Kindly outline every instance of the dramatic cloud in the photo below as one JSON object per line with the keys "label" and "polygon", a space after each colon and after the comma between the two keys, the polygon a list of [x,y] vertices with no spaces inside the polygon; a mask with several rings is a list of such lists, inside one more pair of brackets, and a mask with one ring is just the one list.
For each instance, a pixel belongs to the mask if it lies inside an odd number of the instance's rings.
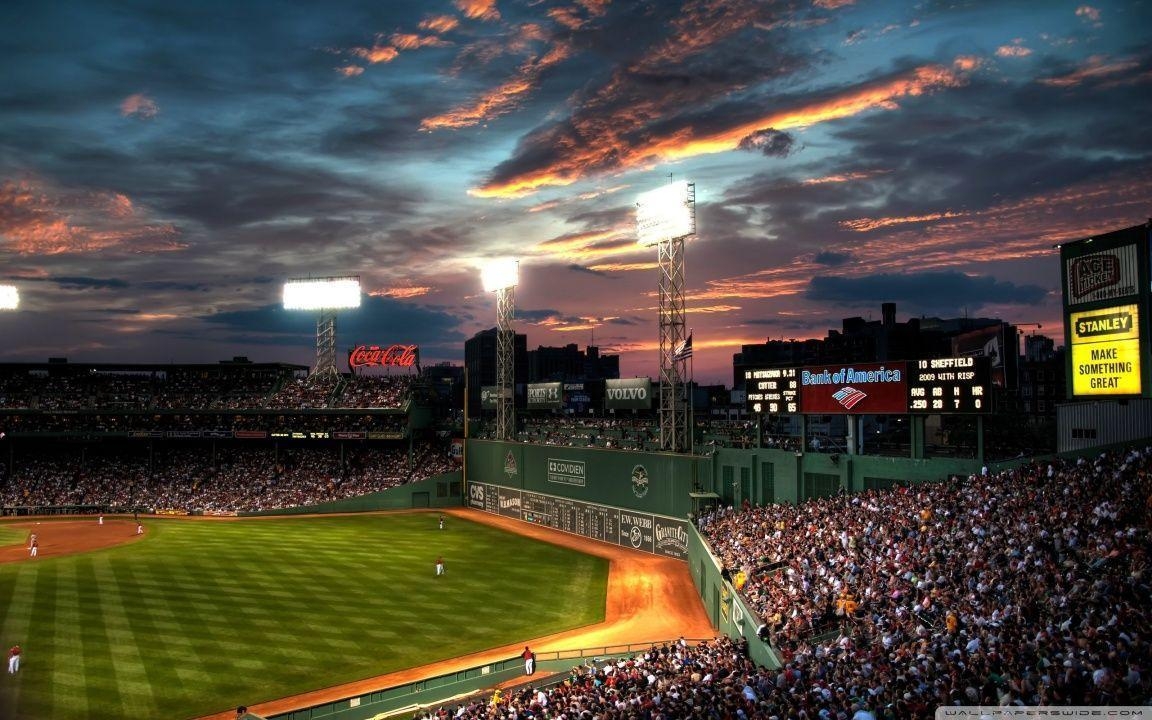
{"label": "dramatic cloud", "polygon": [[501,15],[497,9],[495,0],[455,0],[454,4],[467,18],[485,21],[495,21],[500,19]]}
{"label": "dramatic cloud", "polygon": [[33,180],[2,182],[0,190],[0,247],[23,255],[48,255],[119,250],[134,252],[164,252],[184,249],[178,230],[171,224],[152,221],[146,213],[138,211],[131,200],[123,194],[103,191],[78,191],[55,187]]}
{"label": "dramatic cloud", "polygon": [[741,140],[737,146],[742,150],[757,151],[768,157],[775,157],[784,158],[792,153],[795,143],[794,137],[788,133],[771,129],[757,131]]}
{"label": "dramatic cloud", "polygon": [[769,128],[784,131],[854,116],[869,111],[895,109],[899,100],[965,84],[964,71],[973,65],[965,60],[957,70],[938,65],[923,66],[851,87],[792,100],[770,114],[749,118],[734,114],[715,113],[712,129],[701,128],[690,115],[663,119],[658,126],[651,126],[634,109],[621,107],[617,116],[592,115],[579,112],[567,122],[538,129],[523,140],[514,157],[498,166],[484,185],[471,192],[479,197],[520,196],[550,185],[567,185],[590,175],[633,168],[654,162],[680,160],[738,149],[745,138]]}

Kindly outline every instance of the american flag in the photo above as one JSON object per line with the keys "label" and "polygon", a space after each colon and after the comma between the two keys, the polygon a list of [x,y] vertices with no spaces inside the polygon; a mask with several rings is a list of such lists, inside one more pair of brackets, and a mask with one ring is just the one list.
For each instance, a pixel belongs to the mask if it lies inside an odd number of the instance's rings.
{"label": "american flag", "polygon": [[687,339],[677,344],[674,349],[673,354],[673,361],[681,361],[692,357],[693,353],[693,338],[691,332],[687,338]]}

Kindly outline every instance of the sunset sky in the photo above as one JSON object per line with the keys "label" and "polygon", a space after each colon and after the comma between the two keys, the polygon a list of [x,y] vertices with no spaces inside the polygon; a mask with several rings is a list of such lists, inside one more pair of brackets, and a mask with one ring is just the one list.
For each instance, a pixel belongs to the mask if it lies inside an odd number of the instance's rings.
{"label": "sunset sky", "polygon": [[881,302],[897,302],[897,318],[979,316],[1037,324],[1061,342],[1059,268],[1053,244],[1140,223],[1152,215],[1152,3],[973,0],[686,0],[497,0],[329,2],[7,2],[0,8],[0,283],[19,286],[21,310],[0,315],[0,361],[72,361],[209,362],[247,354],[253,361],[312,362],[315,317],[279,309],[280,285],[290,276],[359,274],[368,297],[339,318],[339,344],[417,342],[424,362],[462,362],[464,339],[495,324],[495,298],[482,292],[477,267],[486,257],[520,257],[516,326],[530,346],[594,343],[620,355],[623,376],[657,373],[656,254],[635,243],[635,196],[676,178],[696,183],[699,234],[687,246],[687,310],[696,348],[695,377],[702,382],[730,382],[732,353],[764,339],[821,337],[850,315],[879,319]]}

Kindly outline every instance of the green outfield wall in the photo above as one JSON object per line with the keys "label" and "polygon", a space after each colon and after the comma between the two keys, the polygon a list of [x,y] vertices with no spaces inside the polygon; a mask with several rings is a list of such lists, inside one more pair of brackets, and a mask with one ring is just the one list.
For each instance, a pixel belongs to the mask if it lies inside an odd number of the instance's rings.
{"label": "green outfield wall", "polygon": [[777,449],[742,449],[720,448],[708,455],[696,456],[646,452],[468,440],[466,458],[466,480],[601,505],[681,518],[711,502],[737,505],[746,500],[756,505],[777,502],[794,503],[843,491],[851,492],[941,480],[951,475],[968,475],[980,472],[980,463],[973,459],[930,458],[926,459],[785,451]]}

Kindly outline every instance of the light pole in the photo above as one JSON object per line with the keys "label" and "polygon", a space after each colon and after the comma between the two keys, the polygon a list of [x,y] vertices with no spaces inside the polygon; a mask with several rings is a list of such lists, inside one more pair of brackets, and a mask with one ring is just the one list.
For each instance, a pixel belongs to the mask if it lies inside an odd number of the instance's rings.
{"label": "light pole", "polygon": [[518,261],[513,259],[501,259],[488,262],[481,270],[482,284],[485,292],[495,292],[497,297],[497,341],[496,345],[497,377],[497,439],[508,441],[513,440],[515,435],[514,380],[515,353],[513,327],[515,287],[518,283]]}
{"label": "light pole", "polygon": [[359,276],[341,277],[307,278],[290,280],[283,285],[283,307],[287,310],[318,310],[316,338],[316,363],[313,376],[338,375],[336,364],[336,310],[360,307],[361,290]]}
{"label": "light pole", "polygon": [[687,450],[690,421],[685,395],[684,368],[692,354],[691,339],[686,333],[686,318],[684,292],[685,279],[684,240],[696,234],[695,199],[695,183],[680,181],[639,196],[637,200],[637,242],[646,247],[657,246],[660,273],[659,284],[659,352],[660,356],[659,391],[660,445],[662,451],[681,452]]}

